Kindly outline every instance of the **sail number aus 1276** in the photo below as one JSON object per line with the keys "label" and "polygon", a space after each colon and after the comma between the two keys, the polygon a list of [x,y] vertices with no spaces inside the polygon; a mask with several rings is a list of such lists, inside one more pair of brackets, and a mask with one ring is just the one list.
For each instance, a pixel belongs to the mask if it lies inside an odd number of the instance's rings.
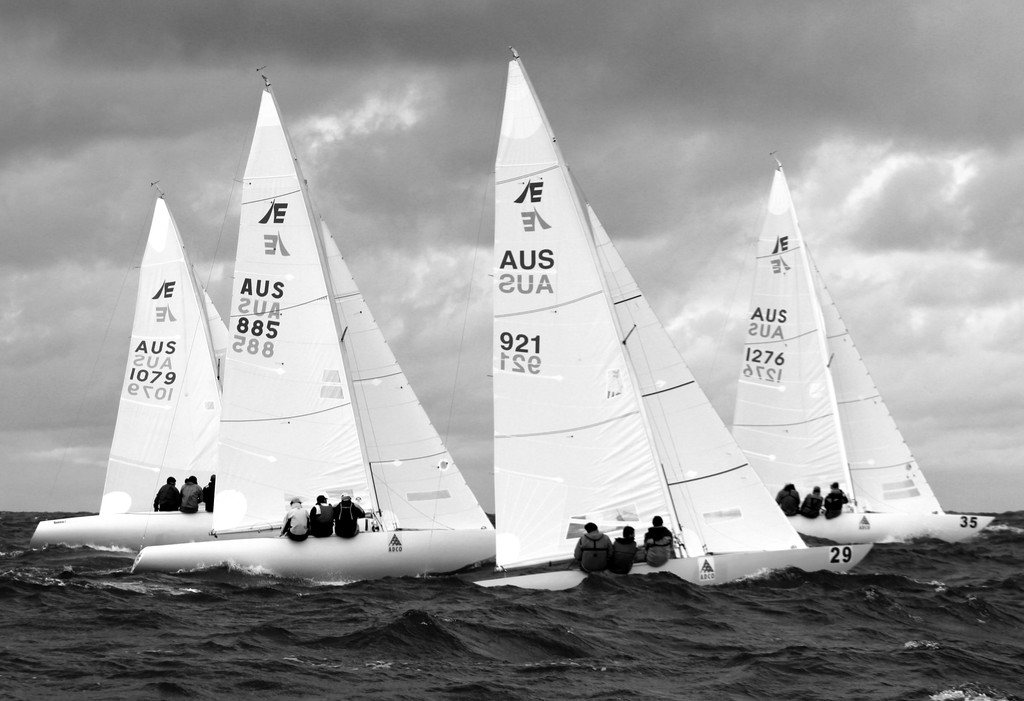
{"label": "sail number aus 1276", "polygon": [[742,372],[745,377],[750,378],[756,375],[757,379],[780,384],[782,376],[782,367],[785,361],[783,352],[747,347],[746,352],[746,363]]}
{"label": "sail number aus 1276", "polygon": [[509,332],[502,332],[499,336],[499,370],[536,375],[540,373],[542,362],[540,355],[540,335],[530,337],[525,334],[513,334]]}

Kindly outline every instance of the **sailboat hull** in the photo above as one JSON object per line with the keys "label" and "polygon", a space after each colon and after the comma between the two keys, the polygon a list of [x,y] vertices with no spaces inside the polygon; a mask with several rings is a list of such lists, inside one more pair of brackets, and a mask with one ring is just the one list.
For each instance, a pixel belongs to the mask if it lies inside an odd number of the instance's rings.
{"label": "sailboat hull", "polygon": [[285,538],[265,538],[206,542],[146,547],[137,556],[132,572],[164,572],[187,571],[223,566],[282,577],[334,582],[348,582],[371,579],[450,573],[493,559],[495,554],[495,537],[493,529],[473,530],[436,530],[381,532],[363,532],[351,540],[337,537],[311,538],[298,543]]}
{"label": "sailboat hull", "polygon": [[31,547],[62,544],[76,546],[108,547],[140,550],[145,546],[212,540],[213,514],[206,511],[193,514],[177,512],[152,512],[103,514],[42,521],[38,524],[30,542]]}
{"label": "sailboat hull", "polygon": [[[825,546],[790,550],[745,552],[673,559],[657,569],[642,562],[634,565],[628,575],[646,575],[667,572],[687,581],[701,586],[720,584],[778,569],[794,567],[807,571],[820,571],[847,572],[861,561],[872,548],[872,544],[852,544],[839,546]],[[572,588],[587,578],[588,574],[578,569],[561,569],[561,570],[475,581],[480,587],[513,586],[526,589],[561,590]],[[599,576],[621,576],[603,573]]]}
{"label": "sailboat hull", "polygon": [[959,542],[971,538],[992,522],[994,516],[940,513],[935,514],[867,513],[847,512],[834,519],[817,518],[810,519],[797,515],[790,518],[790,522],[800,534],[830,540],[837,543],[898,542],[919,538],[933,538],[949,542]]}

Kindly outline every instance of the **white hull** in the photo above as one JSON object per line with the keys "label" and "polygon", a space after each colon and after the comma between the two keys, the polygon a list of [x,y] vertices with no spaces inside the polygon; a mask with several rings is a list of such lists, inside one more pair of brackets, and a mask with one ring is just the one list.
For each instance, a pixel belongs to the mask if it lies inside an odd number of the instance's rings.
{"label": "white hull", "polygon": [[959,542],[974,536],[993,520],[993,516],[942,513],[932,514],[871,513],[846,512],[833,519],[825,519],[823,515],[815,519],[809,519],[799,515],[790,517],[790,522],[801,535],[831,540],[838,543],[900,542],[917,538],[934,538],[948,542]]}
{"label": "white hull", "polygon": [[[635,564],[628,575],[644,575],[668,572],[694,584],[703,585],[721,584],[776,569],[796,567],[806,571],[826,570],[836,572],[846,572],[859,563],[872,548],[871,544],[853,544],[840,546],[825,546],[791,550],[746,552],[673,559],[661,567],[655,568],[643,563]],[[502,586],[514,586],[527,589],[560,590],[572,588],[587,578],[588,574],[578,569],[564,569],[552,571],[477,581],[475,583],[485,587]],[[602,573],[602,576],[620,576]]]}
{"label": "white hull", "polygon": [[144,546],[211,540],[210,532],[213,526],[213,514],[203,511],[195,514],[187,514],[179,512],[148,512],[95,515],[43,521],[38,524],[30,542],[31,547],[61,544],[75,546],[114,547],[140,551]]}
{"label": "white hull", "polygon": [[351,540],[333,536],[296,542],[286,538],[265,538],[204,542],[146,547],[137,556],[132,572],[165,572],[188,571],[225,565],[229,567],[285,577],[337,582],[347,582],[370,579],[450,573],[493,559],[495,552],[495,535],[493,529],[473,530],[434,530],[361,533]]}

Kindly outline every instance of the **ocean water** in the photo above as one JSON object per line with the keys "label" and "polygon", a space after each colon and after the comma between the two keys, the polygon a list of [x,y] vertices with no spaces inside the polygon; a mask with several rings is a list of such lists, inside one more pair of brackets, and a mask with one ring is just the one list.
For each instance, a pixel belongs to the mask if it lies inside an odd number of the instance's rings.
{"label": "ocean water", "polygon": [[174,575],[130,575],[133,553],[62,547],[32,550],[27,546],[37,521],[61,514],[0,513],[0,699],[32,699],[55,696],[91,699],[193,698],[496,699],[500,701],[547,699],[852,699],[934,701],[1024,699],[1024,512],[1003,513],[977,539],[960,545],[931,541],[880,545],[849,575],[784,570],[743,582],[700,588],[667,574],[644,577],[594,576],[573,591],[537,592],[506,588],[484,589],[457,577],[385,580],[330,586],[258,576],[222,569]]}

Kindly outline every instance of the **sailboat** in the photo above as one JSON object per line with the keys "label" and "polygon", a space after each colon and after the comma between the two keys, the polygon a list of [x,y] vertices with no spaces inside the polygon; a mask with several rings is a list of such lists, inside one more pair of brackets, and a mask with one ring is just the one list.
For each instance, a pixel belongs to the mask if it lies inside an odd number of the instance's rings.
{"label": "sailboat", "polygon": [[[133,571],[175,571],[222,565],[320,581],[342,581],[453,572],[494,557],[494,529],[425,414],[369,312],[329,232],[314,215],[306,187],[268,82],[263,95],[243,182],[240,227],[231,304],[230,343],[225,376],[214,531],[217,541],[143,548]],[[310,538],[302,543],[276,537],[291,498],[300,497],[307,509],[321,493],[332,503],[349,493],[369,516],[357,538]],[[241,533],[257,533],[268,537],[233,540]]]}
{"label": "sailboat", "polygon": [[772,493],[791,482],[802,495],[819,485],[823,497],[836,482],[849,498],[846,512],[835,518],[793,516],[789,519],[800,533],[841,543],[892,541],[926,536],[957,543],[976,534],[993,520],[991,516],[945,513],[899,431],[871,377],[803,239],[782,167],[778,164],[770,192],[767,216],[757,243],[755,277],[743,360],[739,379],[733,434]]}
{"label": "sailboat", "polygon": [[30,543],[32,547],[57,544],[105,546],[138,550],[145,545],[211,539],[212,515],[201,508],[200,513],[153,512],[153,501],[158,488],[173,476],[180,486],[189,474],[206,479],[215,472],[221,404],[217,357],[223,355],[228,331],[207,294],[195,278],[178,229],[162,194],[156,200],[140,273],[132,333],[99,514],[39,522]]}
{"label": "sailboat", "polygon": [[695,584],[717,584],[776,568],[847,571],[863,559],[871,545],[808,548],[781,513],[697,383],[574,181],[519,57],[514,53],[509,69],[495,174],[494,407],[497,566],[505,575],[476,582],[484,586],[510,585],[538,589],[570,589],[589,575],[567,565],[587,521],[614,537],[627,525],[642,533],[656,515],[678,536],[677,557],[658,569],[636,563],[629,574],[671,573]]}

